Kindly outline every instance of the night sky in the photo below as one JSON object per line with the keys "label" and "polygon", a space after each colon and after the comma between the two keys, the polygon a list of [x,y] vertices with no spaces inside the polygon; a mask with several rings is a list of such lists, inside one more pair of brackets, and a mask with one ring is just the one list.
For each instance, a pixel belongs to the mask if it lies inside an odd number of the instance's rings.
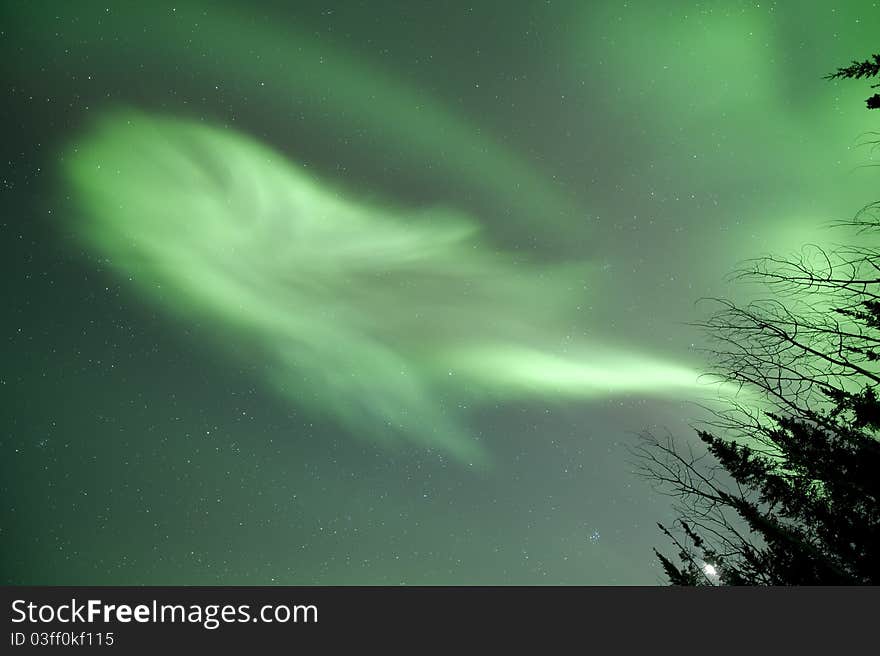
{"label": "night sky", "polygon": [[172,3],[0,2],[0,70],[2,74],[0,429],[0,582],[21,584],[656,584],[664,579],[650,549],[666,546],[655,524],[672,519],[671,502],[635,476],[627,448],[644,429],[696,440],[689,425],[700,418],[698,403],[723,393],[702,383],[704,337],[688,324],[703,316],[699,298],[750,294],[724,278],[742,259],[835,240],[827,226],[877,199],[871,149],[863,144],[877,117],[863,108],[868,84],[823,81],[825,73],[877,51],[878,3],[862,2],[187,2]]}

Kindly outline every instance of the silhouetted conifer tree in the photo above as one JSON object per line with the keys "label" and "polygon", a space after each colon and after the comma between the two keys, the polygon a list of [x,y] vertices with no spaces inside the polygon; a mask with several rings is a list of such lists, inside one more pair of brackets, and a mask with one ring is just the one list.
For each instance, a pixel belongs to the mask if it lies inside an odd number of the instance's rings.
{"label": "silhouetted conifer tree", "polygon": [[[840,68],[834,73],[826,76],[826,79],[857,79],[875,77],[880,73],[880,54],[872,54],[871,59],[860,62],[853,60],[850,66]],[[880,108],[880,94],[875,94],[868,98],[866,102],[869,109]],[[870,88],[879,88],[880,84],[874,84]]]}
{"label": "silhouetted conifer tree", "polygon": [[[659,527],[677,548],[677,562],[655,550],[670,583],[677,585],[769,585],[880,584],[880,254],[880,205],[879,201],[860,210],[855,219],[837,226],[851,231],[853,245],[828,250],[810,246],[791,258],[768,257],[750,262],[736,277],[761,285],[766,298],[741,305],[716,298],[717,310],[702,326],[710,339],[709,355],[719,380],[741,391],[733,400],[712,408],[712,419],[697,433],[706,452],[646,433],[636,450],[638,471],[675,499],[679,517],[673,525]],[[880,53],[841,69],[827,78],[868,78],[880,75]],[[879,93],[868,100],[868,108],[880,107]]]}
{"label": "silhouetted conifer tree", "polygon": [[697,431],[706,453],[646,433],[636,450],[639,472],[677,499],[678,520],[672,527],[659,526],[677,547],[678,562],[656,552],[670,582],[676,585],[718,584],[765,585],[878,584],[880,580],[880,407],[877,391],[880,372],[880,203],[867,207],[850,226],[857,227],[859,245],[830,251],[812,247],[791,258],[766,258],[752,262],[739,276],[769,288],[769,299],[740,305],[718,299],[719,309],[702,325],[712,342],[710,354],[720,379],[742,390],[732,403],[714,411],[707,430]]}

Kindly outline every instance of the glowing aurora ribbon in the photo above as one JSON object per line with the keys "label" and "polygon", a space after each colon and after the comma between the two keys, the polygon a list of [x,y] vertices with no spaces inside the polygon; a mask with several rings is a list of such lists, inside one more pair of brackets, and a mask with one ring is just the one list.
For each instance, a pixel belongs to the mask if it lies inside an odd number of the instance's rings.
{"label": "glowing aurora ribbon", "polygon": [[468,462],[481,453],[462,425],[457,403],[528,395],[584,397],[635,390],[655,391],[696,385],[693,371],[565,337],[588,274],[585,266],[537,267],[494,252],[481,243],[476,225],[460,214],[440,209],[412,212],[358,203],[313,178],[275,152],[234,131],[188,121],[125,113],[108,116],[64,154],[65,173],[81,210],[76,232],[156,303],[204,327],[202,332],[222,347],[259,362],[277,390],[300,405],[330,416],[352,433],[380,440],[401,436],[443,449]]}

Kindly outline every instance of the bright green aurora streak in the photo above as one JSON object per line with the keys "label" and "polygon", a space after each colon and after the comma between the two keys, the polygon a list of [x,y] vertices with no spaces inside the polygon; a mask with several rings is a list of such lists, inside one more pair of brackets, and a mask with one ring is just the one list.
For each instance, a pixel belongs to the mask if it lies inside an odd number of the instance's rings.
{"label": "bright green aurora streak", "polygon": [[404,436],[472,463],[483,456],[453,407],[473,400],[537,395],[549,398],[595,396],[636,390],[658,392],[697,385],[694,371],[568,335],[588,277],[587,265],[537,266],[493,251],[480,240],[476,223],[451,210],[406,211],[355,202],[313,178],[275,152],[240,133],[193,122],[129,112],[109,115],[64,155],[65,170],[83,214],[75,230],[152,300],[183,318],[200,321],[219,347],[265,366],[265,375],[283,396],[334,419],[354,433],[382,441]]}

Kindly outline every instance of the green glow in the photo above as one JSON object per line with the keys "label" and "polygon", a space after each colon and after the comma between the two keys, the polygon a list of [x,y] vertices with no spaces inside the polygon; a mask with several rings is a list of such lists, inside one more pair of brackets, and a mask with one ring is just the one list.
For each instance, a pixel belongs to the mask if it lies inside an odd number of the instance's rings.
{"label": "green glow", "polygon": [[636,391],[670,390],[695,387],[695,374],[693,370],[643,357],[635,357],[604,348],[591,355],[583,354],[579,357],[562,356],[514,346],[481,347],[478,351],[453,352],[452,361],[473,376],[482,378],[501,389],[517,392],[529,392],[559,396],[572,395],[581,397],[598,396]]}
{"label": "green glow", "polygon": [[[126,47],[130,54],[169,70],[196,68],[204,79],[223,80],[214,89],[218,96],[256,102],[262,112],[284,122],[305,120],[325,133],[334,133],[348,142],[352,135],[368,135],[371,155],[381,154],[383,165],[391,162],[428,181],[444,176],[504,209],[511,221],[520,222],[539,213],[545,221],[539,234],[545,239],[549,226],[562,227],[584,220],[587,214],[546,171],[491,136],[491,130],[445,106],[419,87],[412,87],[372,64],[362,53],[348,53],[344,46],[287,25],[282,28],[266,20],[256,20],[251,10],[222,4],[155,3],[126,5],[124,12],[104,11],[104,3],[83,2],[54,5],[50,17],[37,5],[26,4],[8,16],[7,35],[20,36],[31,45],[36,38],[49,55],[60,45],[52,29],[33,30],[33,25],[63,25],[67,36],[75,39],[86,61],[112,59],[118,44],[103,37],[108,31],[119,30],[126,34]],[[87,7],[99,20],[80,20]],[[151,22],[157,26],[148,32],[140,27]],[[78,74],[84,77],[93,70],[88,66]]]}
{"label": "green glow", "polygon": [[199,321],[205,337],[240,355],[265,362],[265,373],[279,391],[298,403],[333,417],[353,433],[385,442],[401,435],[472,462],[481,454],[451,407],[459,400],[524,395],[584,397],[635,390],[658,392],[696,385],[694,373],[586,340],[571,340],[566,333],[589,285],[587,265],[538,267],[489,250],[481,241],[475,223],[449,210],[407,211],[354,202],[311,177],[273,151],[236,132],[180,120],[126,112],[103,119],[86,139],[71,147],[64,158],[69,180],[85,215],[76,230],[140,290],[180,316]]}
{"label": "green glow", "polygon": [[[875,178],[856,169],[871,161],[871,151],[855,146],[876,129],[876,116],[864,109],[865,85],[831,82],[821,79],[839,64],[876,48],[877,8],[858,3],[798,3],[797,12],[784,12],[771,3],[736,3],[720,0],[692,4],[636,0],[624,6],[613,3],[571,5],[567,44],[559,50],[572,64],[569,74],[572,84],[600,75],[607,83],[599,94],[588,95],[613,111],[621,107],[634,108],[640,128],[628,145],[649,165],[640,180],[643,187],[699,205],[708,225],[725,232],[706,235],[696,227],[678,238],[688,249],[705,251],[709,241],[723,243],[723,267],[714,276],[724,275],[742,259],[797,249],[806,242],[828,243],[827,222],[849,216],[874,195]],[[722,200],[735,189],[739,216],[726,216]],[[673,184],[666,176],[669,170],[676,171]]]}

